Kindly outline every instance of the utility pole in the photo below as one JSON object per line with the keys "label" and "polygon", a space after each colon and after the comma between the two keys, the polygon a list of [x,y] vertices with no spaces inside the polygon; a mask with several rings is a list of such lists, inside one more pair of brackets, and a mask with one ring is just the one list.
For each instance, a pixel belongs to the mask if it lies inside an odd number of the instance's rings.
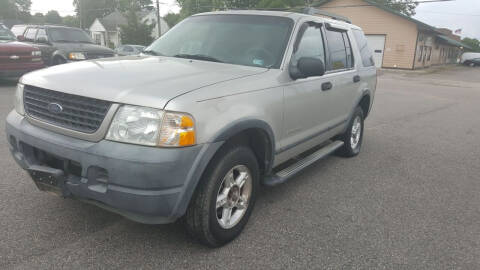
{"label": "utility pole", "polygon": [[80,22],[80,27],[83,31],[83,20],[82,15],[83,17],[82,4],[82,0],[78,0],[79,8],[79,15],[78,13]]}
{"label": "utility pole", "polygon": [[161,35],[161,26],[160,9],[160,5],[159,0],[156,0],[156,4],[157,10],[156,8],[157,18],[157,24],[158,36],[160,39]]}

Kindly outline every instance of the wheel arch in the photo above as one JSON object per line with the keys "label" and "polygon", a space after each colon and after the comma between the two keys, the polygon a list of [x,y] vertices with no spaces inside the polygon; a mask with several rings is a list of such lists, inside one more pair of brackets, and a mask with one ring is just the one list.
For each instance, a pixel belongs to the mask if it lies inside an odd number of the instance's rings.
{"label": "wheel arch", "polygon": [[[204,174],[208,167],[215,158],[224,148],[240,143],[253,143],[252,150],[257,158],[262,174],[268,173],[272,170],[274,155],[275,143],[273,130],[265,121],[254,119],[241,119],[230,124],[222,129],[213,136],[209,143],[205,144],[198,158],[198,163],[195,167],[184,188],[181,200],[173,212],[173,215],[177,217],[184,215],[199,185]],[[248,139],[253,137],[253,141]]]}

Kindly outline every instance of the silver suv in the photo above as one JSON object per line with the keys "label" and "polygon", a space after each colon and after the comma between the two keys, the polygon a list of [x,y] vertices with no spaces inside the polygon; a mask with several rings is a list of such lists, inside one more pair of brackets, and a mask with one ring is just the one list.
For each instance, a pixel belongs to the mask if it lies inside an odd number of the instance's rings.
{"label": "silver suv", "polygon": [[170,223],[184,216],[187,229],[202,242],[210,246],[220,246],[234,239],[243,229],[252,211],[261,184],[269,186],[284,182],[309,165],[333,152],[348,157],[357,155],[361,148],[365,120],[371,108],[376,86],[376,70],[364,35],[360,28],[340,20],[311,15],[316,10],[309,10],[309,14],[261,11],[237,11],[206,13],[193,16],[185,20],[147,48],[144,55],[86,61],[53,67],[28,74],[21,79],[16,93],[15,108],[8,116],[6,129],[11,151],[18,164],[28,172],[39,189],[89,202],[139,222],[154,224]]}

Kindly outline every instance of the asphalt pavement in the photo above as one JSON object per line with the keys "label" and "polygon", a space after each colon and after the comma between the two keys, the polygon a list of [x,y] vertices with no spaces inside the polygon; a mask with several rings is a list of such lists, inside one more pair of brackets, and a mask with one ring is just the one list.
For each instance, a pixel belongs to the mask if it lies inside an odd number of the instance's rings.
{"label": "asphalt pavement", "polygon": [[38,191],[25,172],[18,167],[9,154],[4,128],[6,115],[13,108],[14,82],[0,81],[0,269],[316,269],[480,269],[480,68],[451,67],[433,72],[384,71],[380,79],[371,117],[366,121],[366,133],[362,152],[357,158],[347,159],[332,156],[318,162],[285,184],[272,188],[263,188],[249,223],[240,237],[228,245],[218,249],[209,249],[191,240],[179,223],[168,225],[142,225],[90,205]]}

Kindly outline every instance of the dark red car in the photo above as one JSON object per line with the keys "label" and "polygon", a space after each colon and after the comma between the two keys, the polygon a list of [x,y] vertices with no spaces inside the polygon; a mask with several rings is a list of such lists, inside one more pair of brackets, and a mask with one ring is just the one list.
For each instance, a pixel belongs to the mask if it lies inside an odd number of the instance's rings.
{"label": "dark red car", "polygon": [[0,25],[0,78],[13,77],[19,77],[24,74],[37,69],[43,68],[44,64],[41,55],[41,50],[28,44],[22,43],[17,41],[14,35],[9,29],[4,26]]}

